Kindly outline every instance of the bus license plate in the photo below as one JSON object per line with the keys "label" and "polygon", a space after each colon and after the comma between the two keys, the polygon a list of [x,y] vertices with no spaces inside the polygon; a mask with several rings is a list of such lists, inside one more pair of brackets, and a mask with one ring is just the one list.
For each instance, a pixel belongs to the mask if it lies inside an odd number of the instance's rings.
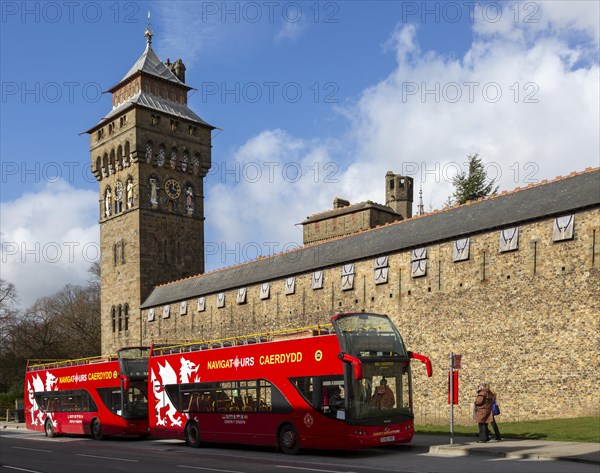
{"label": "bus license plate", "polygon": [[381,443],[385,442],[394,441],[395,439],[395,437],[393,436],[387,436],[385,437],[381,437],[380,440]]}

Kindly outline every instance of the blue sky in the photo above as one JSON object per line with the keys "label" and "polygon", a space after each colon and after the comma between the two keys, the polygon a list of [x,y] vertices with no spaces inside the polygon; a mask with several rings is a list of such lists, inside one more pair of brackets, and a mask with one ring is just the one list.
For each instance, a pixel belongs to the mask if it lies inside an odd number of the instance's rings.
{"label": "blue sky", "polygon": [[84,283],[88,264],[97,257],[98,227],[97,184],[89,172],[88,136],[78,136],[111,110],[110,97],[99,94],[119,81],[144,50],[147,13],[150,9],[154,49],[162,60],[182,58],[187,67],[186,82],[197,89],[190,98],[190,107],[208,122],[222,129],[213,133],[213,168],[205,181],[207,268],[214,269],[298,246],[303,239],[297,224],[310,214],[330,208],[335,195],[352,201],[384,201],[383,177],[387,170],[411,175],[423,190],[426,211],[442,207],[451,191],[450,178],[464,167],[467,155],[478,151],[503,191],[599,165],[599,2],[183,2],[2,2],[1,21],[1,186],[2,278],[15,283],[24,306],[59,289],[64,283]]}

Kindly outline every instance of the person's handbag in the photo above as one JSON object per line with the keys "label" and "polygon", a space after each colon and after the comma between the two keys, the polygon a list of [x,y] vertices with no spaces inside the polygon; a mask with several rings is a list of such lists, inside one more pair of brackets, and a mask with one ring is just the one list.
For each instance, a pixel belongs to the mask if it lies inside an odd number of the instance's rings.
{"label": "person's handbag", "polygon": [[492,408],[492,412],[494,416],[500,415],[501,412],[499,406],[495,400],[493,402]]}

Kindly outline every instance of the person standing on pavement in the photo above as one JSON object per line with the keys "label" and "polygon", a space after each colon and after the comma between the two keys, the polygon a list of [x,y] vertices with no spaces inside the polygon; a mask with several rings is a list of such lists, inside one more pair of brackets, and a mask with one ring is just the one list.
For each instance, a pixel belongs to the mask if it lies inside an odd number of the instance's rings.
{"label": "person standing on pavement", "polygon": [[475,403],[475,422],[478,422],[479,430],[478,442],[481,443],[489,441],[489,431],[487,425],[493,421],[492,407],[494,398],[489,389],[487,383],[482,382],[478,387]]}
{"label": "person standing on pavement", "polygon": [[[493,429],[495,436],[495,440],[497,441],[501,441],[502,439],[498,426],[495,419],[495,415],[493,409],[492,410],[492,418],[491,425]],[[496,401],[496,395],[494,391],[492,390],[491,386],[488,385],[488,389],[490,394],[492,397],[492,407]],[[491,436],[488,429],[488,438]]]}

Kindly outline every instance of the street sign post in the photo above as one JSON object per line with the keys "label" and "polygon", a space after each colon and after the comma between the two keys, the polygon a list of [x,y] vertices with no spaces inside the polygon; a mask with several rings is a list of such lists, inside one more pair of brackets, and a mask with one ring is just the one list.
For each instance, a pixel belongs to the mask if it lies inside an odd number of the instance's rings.
{"label": "street sign post", "polygon": [[461,355],[455,354],[451,351],[450,356],[450,368],[448,380],[448,385],[449,392],[448,401],[450,405],[450,444],[453,444],[454,436],[454,405],[458,403],[458,371],[454,371],[461,368]]}

